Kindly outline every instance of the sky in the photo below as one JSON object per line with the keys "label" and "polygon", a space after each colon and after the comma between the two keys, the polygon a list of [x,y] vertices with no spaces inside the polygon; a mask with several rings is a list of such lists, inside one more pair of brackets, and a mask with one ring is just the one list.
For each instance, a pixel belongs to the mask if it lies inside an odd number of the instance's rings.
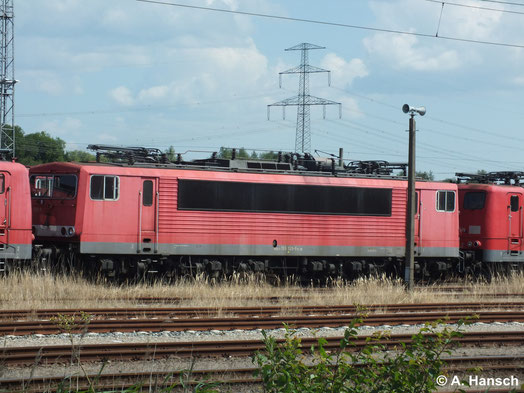
{"label": "sky", "polygon": [[[311,20],[329,24],[258,17],[131,0],[14,0],[15,20],[15,122],[27,133],[44,131],[67,142],[67,150],[83,150],[90,144],[157,147],[164,150],[172,146],[187,159],[205,157],[222,146],[255,150],[294,151],[296,127],[296,107],[287,107],[284,121],[281,108],[272,108],[269,121],[266,106],[298,94],[298,76],[284,75],[279,89],[279,73],[300,64],[300,52],[284,50],[304,42],[326,48],[309,52],[309,64],[331,70],[331,86],[325,74],[310,74],[310,95],[342,103],[342,118],[335,106],[326,108],[326,120],[320,107],[311,107],[312,149],[335,154],[343,147],[345,160],[382,160],[407,163],[409,116],[401,111],[402,104],[427,107],[427,115],[417,117],[417,171],[432,171],[437,179],[452,177],[457,172],[524,170],[524,110],[524,48],[450,40],[444,37],[524,46],[524,0],[512,1],[513,5],[483,0],[454,0],[446,3],[424,0],[305,0],[164,0],[170,3]],[[379,30],[405,31],[413,34],[396,34]],[[348,25],[374,28],[378,30],[352,28]]]}

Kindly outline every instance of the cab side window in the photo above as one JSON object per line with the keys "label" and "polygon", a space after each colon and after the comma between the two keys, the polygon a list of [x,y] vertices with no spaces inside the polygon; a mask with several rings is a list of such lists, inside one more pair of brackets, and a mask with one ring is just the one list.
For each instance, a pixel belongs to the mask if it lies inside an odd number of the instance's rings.
{"label": "cab side window", "polygon": [[90,185],[90,193],[91,199],[96,200],[117,200],[119,196],[119,179],[117,176],[101,175],[92,175]]}
{"label": "cab side window", "polygon": [[455,209],[455,191],[437,191],[436,200],[436,210],[440,212],[453,212]]}

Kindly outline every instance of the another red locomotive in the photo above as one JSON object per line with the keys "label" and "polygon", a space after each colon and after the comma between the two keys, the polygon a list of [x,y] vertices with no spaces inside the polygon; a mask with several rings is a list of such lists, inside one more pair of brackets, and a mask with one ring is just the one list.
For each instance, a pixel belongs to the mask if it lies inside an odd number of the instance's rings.
{"label": "another red locomotive", "polygon": [[[238,272],[270,272],[281,276],[295,275],[308,279],[332,276],[353,277],[360,274],[381,271],[401,274],[404,259],[407,185],[405,179],[379,175],[372,177],[348,172],[347,168],[320,163],[309,156],[303,158],[289,155],[274,162],[214,159],[163,164],[161,156],[147,149],[117,149],[101,147],[111,158],[126,159],[119,163],[51,163],[31,167],[30,178],[33,201],[33,228],[38,243],[58,254],[58,259],[93,272],[120,277],[135,277],[151,273],[173,276],[204,271],[213,276]],[[458,212],[456,205],[457,184],[418,181],[417,188],[418,209],[416,219],[416,258],[419,275],[436,276],[456,269],[459,263]]]}
{"label": "another red locomotive", "polygon": [[492,172],[487,174],[472,175],[457,173],[458,180],[468,182],[459,186],[460,222],[460,248],[464,253],[469,265],[476,265],[480,268],[482,264],[493,270],[510,270],[521,267],[524,261],[523,226],[523,204],[524,190],[519,185],[524,176],[524,172]]}
{"label": "another red locomotive", "polygon": [[5,271],[7,267],[16,262],[30,260],[32,249],[31,216],[31,206],[30,193],[28,181],[28,171],[23,165],[8,161],[0,161],[0,271]]}

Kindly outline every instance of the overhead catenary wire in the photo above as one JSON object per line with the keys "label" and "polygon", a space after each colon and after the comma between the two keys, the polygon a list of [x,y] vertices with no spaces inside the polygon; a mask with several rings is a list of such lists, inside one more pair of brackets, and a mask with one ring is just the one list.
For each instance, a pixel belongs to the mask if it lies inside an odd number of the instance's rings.
{"label": "overhead catenary wire", "polygon": [[[429,119],[433,121],[437,122],[451,126],[475,132],[476,133],[492,136],[499,138],[500,134],[494,131],[490,131],[475,127],[446,120],[441,119],[430,115],[425,115],[425,119]],[[344,89],[332,86],[332,87],[345,93],[351,95],[364,99],[372,103],[397,110],[398,110],[398,105],[396,106],[386,102]],[[397,121],[368,113],[360,111],[360,113],[364,114],[370,117],[400,125],[404,124]],[[520,138],[517,136],[512,136],[512,140],[524,142],[524,138]],[[343,111],[353,111],[349,108],[344,108]],[[486,142],[486,143],[491,145],[491,142]]]}
{"label": "overhead catenary wire", "polygon": [[477,0],[483,2],[501,4],[505,5],[520,6],[524,6],[524,3],[520,3],[507,1],[503,0]]}
{"label": "overhead catenary wire", "polygon": [[248,16],[274,19],[287,21],[307,23],[363,30],[403,35],[408,35],[426,38],[434,38],[453,41],[505,47],[524,48],[524,44],[507,43],[501,42],[479,40],[455,37],[422,33],[391,29],[382,28],[360,25],[348,24],[303,18],[289,17],[279,15],[258,13],[252,12],[233,10],[229,10],[220,8],[199,6],[163,1],[155,0],[135,0],[139,2],[177,7],[215,12],[227,13]]}
{"label": "overhead catenary wire", "polygon": [[520,15],[524,15],[524,12],[520,11],[502,9],[486,7],[472,5],[468,4],[464,4],[446,1],[432,0],[424,0],[428,2],[442,4],[442,6],[447,5],[466,8],[482,10],[495,12],[515,14]]}
{"label": "overhead catenary wire", "polygon": [[250,96],[239,97],[221,98],[220,100],[204,101],[197,101],[185,103],[180,103],[169,105],[161,105],[155,106],[151,105],[139,106],[132,106],[125,108],[103,109],[97,109],[81,111],[59,112],[24,113],[17,114],[17,117],[27,118],[38,117],[63,116],[94,115],[100,115],[122,113],[152,111],[177,108],[178,107],[185,107],[209,105],[215,105],[220,103],[255,99],[265,97],[270,93],[275,92],[280,89],[273,89],[261,94]]}

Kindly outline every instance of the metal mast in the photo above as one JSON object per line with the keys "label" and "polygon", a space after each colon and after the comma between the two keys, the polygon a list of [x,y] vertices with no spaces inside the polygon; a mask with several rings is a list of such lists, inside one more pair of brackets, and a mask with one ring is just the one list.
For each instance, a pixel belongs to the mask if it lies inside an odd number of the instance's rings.
{"label": "metal mast", "polygon": [[281,88],[283,74],[299,74],[299,91],[297,96],[293,97],[268,105],[268,120],[270,115],[270,107],[275,106],[283,106],[283,118],[285,119],[285,106],[297,106],[297,121],[295,147],[295,152],[310,152],[311,148],[310,105],[322,105],[324,119],[326,114],[326,105],[339,105],[339,117],[341,117],[341,103],[309,95],[309,73],[328,73],[328,85],[330,85],[330,71],[324,69],[309,65],[309,50],[318,49],[326,49],[323,47],[307,43],[303,43],[284,50],[289,51],[301,50],[301,64],[298,66],[283,72],[279,73],[279,83]]}
{"label": "metal mast", "polygon": [[15,152],[14,108],[14,86],[16,82],[14,78],[14,11],[13,0],[0,0],[1,35],[0,50],[0,148],[0,152],[9,156],[14,156]]}

